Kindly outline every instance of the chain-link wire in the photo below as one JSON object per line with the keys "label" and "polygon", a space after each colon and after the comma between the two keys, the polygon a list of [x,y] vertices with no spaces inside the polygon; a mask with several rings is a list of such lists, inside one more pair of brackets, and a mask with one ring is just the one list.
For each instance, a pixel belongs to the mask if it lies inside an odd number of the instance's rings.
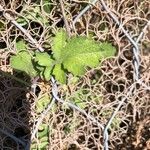
{"label": "chain-link wire", "polygon": [[88,114],[83,110],[77,106],[71,103],[67,102],[63,100],[58,97],[58,88],[55,80],[52,76],[51,80],[53,85],[52,88],[52,94],[55,99],[59,102],[63,104],[65,104],[69,106],[69,107],[78,111],[82,114],[86,116],[87,119],[91,120],[93,124],[95,124],[103,130],[104,130],[104,129],[103,125],[98,122],[94,117]]}
{"label": "chain-link wire", "polygon": [[[138,37],[136,41],[134,41],[130,34],[126,31],[121,23],[117,18],[111,11],[107,6],[103,0],[100,0],[102,5],[105,10],[114,21],[116,23],[126,36],[134,47],[133,50],[133,59],[134,69],[133,78],[136,83],[139,79],[139,74],[140,76],[139,69],[140,65],[139,54],[139,48],[138,46],[139,42],[143,36],[144,34],[144,32],[149,25],[150,23],[150,21],[146,24],[143,30]],[[129,96],[135,92],[135,88],[136,84],[132,84],[132,85],[127,92],[127,97],[124,97],[122,99],[115,110],[112,114],[111,117],[105,127],[104,130],[103,136],[104,140],[104,149],[107,150],[108,150],[108,141],[109,137],[108,134],[108,130],[114,118],[128,96]],[[73,24],[75,24],[80,17],[92,6],[89,5],[83,9],[78,16],[74,19]],[[92,3],[94,4],[98,1],[94,1]],[[142,85],[144,84],[142,83],[141,83]]]}
{"label": "chain-link wire", "polygon": [[[125,30],[123,26],[119,21],[109,9],[103,0],[101,0],[101,2],[104,8],[115,22],[116,23],[118,24],[119,28],[121,28],[121,29],[126,36],[133,45],[134,46],[133,51],[133,57],[134,69],[134,73],[133,77],[134,81],[138,81],[139,79],[139,68],[140,64],[139,57],[139,49],[138,44],[143,35],[144,32],[141,33],[137,39],[136,42],[132,39],[131,34],[130,36],[126,30]],[[106,135],[108,135],[108,131],[107,131],[111,124],[114,118],[122,105],[126,99],[126,97],[122,98],[122,99],[118,105],[116,109],[111,116],[111,117],[108,122],[104,130],[104,149],[107,150],[108,150],[108,138],[110,138]],[[135,92],[132,90],[136,88],[136,84],[133,84],[129,89],[129,91],[127,93],[127,97],[131,94],[132,94]],[[148,23],[145,27],[146,29],[149,24],[149,21]]]}
{"label": "chain-link wire", "polygon": [[92,4],[87,5],[77,16],[73,21],[73,27],[74,27],[76,23],[80,18],[81,17],[93,6],[91,5],[95,5],[95,3],[99,0],[91,0],[90,3]]}
{"label": "chain-link wire", "polygon": [[21,144],[25,147],[26,146],[26,142],[25,142],[22,140],[18,138],[6,131],[2,129],[0,129],[1,134],[7,135],[7,136],[11,138],[15,141],[17,142],[15,143]]}
{"label": "chain-link wire", "polygon": [[[139,56],[140,54],[138,45],[143,36],[146,29],[150,24],[150,21],[147,23],[138,37],[136,41],[134,41],[130,34],[129,34],[127,30],[125,30],[123,26],[114,14],[112,13],[103,0],[100,0],[102,5],[105,10],[114,21],[119,27],[123,32],[129,40],[133,46],[133,61],[134,71],[133,78],[135,82],[127,89],[127,93],[126,97],[122,97],[122,99],[119,103],[115,110],[112,114],[110,118],[105,127],[101,124],[92,116],[86,113],[86,112],[75,105],[71,103],[67,102],[66,102],[58,97],[58,88],[55,80],[53,77],[51,78],[52,86],[52,94],[54,98],[50,104],[49,104],[47,109],[42,113],[40,121],[39,120],[38,124],[34,130],[33,134],[31,139],[33,139],[37,131],[39,126],[43,119],[45,114],[50,110],[55,100],[63,104],[67,104],[69,107],[78,111],[85,116],[86,116],[87,119],[92,121],[93,124],[95,124],[103,130],[104,145],[104,149],[107,150],[108,150],[109,145],[108,144],[109,137],[108,132],[108,130],[114,118],[128,96],[130,96],[135,93],[136,88],[136,84],[139,83],[143,86],[144,86],[148,89],[150,89],[150,88],[145,85],[141,80],[140,82],[140,74],[139,69],[140,65]],[[35,39],[33,39],[31,35],[12,18],[6,14],[4,14],[5,18],[12,21],[10,22],[15,25],[29,40],[29,41],[37,47],[41,52],[45,50],[40,46],[39,45]],[[74,19],[73,24],[75,24],[79,18],[83,16],[83,14],[91,8],[91,7],[90,3],[85,9],[80,12],[78,16]],[[94,1],[90,2],[94,5],[97,1],[98,0],[94,0]],[[0,10],[2,9],[2,6],[0,6]]]}

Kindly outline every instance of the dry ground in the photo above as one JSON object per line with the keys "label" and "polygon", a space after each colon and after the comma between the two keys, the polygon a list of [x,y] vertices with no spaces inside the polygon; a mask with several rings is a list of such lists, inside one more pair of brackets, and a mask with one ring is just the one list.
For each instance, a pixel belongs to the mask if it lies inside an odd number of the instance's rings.
{"label": "dry ground", "polygon": [[[88,5],[87,0],[64,0],[64,6],[67,20],[69,24],[70,31],[72,35],[82,35],[89,36],[98,41],[107,41],[112,42],[117,49],[115,57],[106,60],[98,67],[89,71],[77,81],[69,74],[67,85],[58,85],[59,91],[59,96],[66,101],[73,102],[79,99],[82,104],[77,104],[89,114],[95,117],[102,125],[106,125],[112,113],[116,108],[122,97],[127,97],[114,119],[109,129],[109,149],[114,150],[150,150],[150,94],[149,90],[135,83],[134,94],[127,96],[130,86],[134,83],[133,72],[134,74],[133,55],[133,47],[128,39],[118,26],[104,9],[99,1],[80,18],[76,23],[74,28],[72,28],[73,19]],[[46,83],[40,80],[37,81],[37,85],[36,92],[31,91],[30,86],[31,85],[29,77],[25,76],[24,74],[13,71],[9,63],[10,56],[15,52],[15,40],[19,38],[23,39],[29,43],[31,51],[33,46],[21,31],[18,29],[0,13],[0,102],[0,124],[1,130],[6,132],[26,142],[30,140],[31,135],[36,122],[42,113],[37,113],[36,106],[36,102],[40,96],[51,93],[51,83]],[[103,149],[103,131],[95,125],[79,112],[72,109],[65,105],[56,102],[52,110],[48,112],[41,124],[47,124],[49,128],[48,137],[49,144],[43,149],[50,150],[99,150]],[[65,27],[60,4],[59,1],[51,0],[51,12],[45,12],[42,0],[0,0],[0,4],[16,19],[23,17],[28,21],[23,26],[47,51],[51,49],[51,38],[53,34],[58,28]],[[112,12],[116,15],[125,28],[130,34],[132,38],[136,39],[150,18],[150,0],[106,0],[105,2]],[[140,54],[140,77],[142,82],[150,86],[150,27],[145,32],[143,37],[139,44]],[[23,150],[24,147],[11,138],[8,134],[0,132],[0,150],[14,150],[16,149]],[[36,136],[33,141],[36,148],[42,142]],[[18,78],[28,83],[29,85],[25,85],[17,80]],[[31,16],[37,14],[33,18],[29,16],[27,12],[33,12]],[[35,12],[35,7],[39,7],[40,12]],[[44,23],[44,18],[48,22]]]}

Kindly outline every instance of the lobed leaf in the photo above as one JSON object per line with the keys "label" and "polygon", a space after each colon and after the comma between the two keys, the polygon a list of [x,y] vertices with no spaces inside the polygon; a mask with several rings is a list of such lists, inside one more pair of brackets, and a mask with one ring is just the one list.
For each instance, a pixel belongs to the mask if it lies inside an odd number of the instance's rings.
{"label": "lobed leaf", "polygon": [[35,61],[41,66],[51,66],[53,64],[53,60],[50,55],[46,52],[42,53],[40,52],[36,52],[35,55]]}
{"label": "lobed leaf", "polygon": [[28,53],[30,52],[24,51],[19,52],[16,56],[11,56],[10,61],[11,67],[17,70],[22,71],[29,75],[29,76],[33,77],[37,76],[37,72],[34,68],[34,66],[32,60],[32,56]]}
{"label": "lobed leaf", "polygon": [[62,28],[59,32],[58,31],[56,35],[53,39],[53,42],[52,47],[53,55],[56,60],[59,60],[61,58],[61,54],[63,47],[65,47],[66,42],[67,38],[67,36],[66,31],[65,33],[63,29]]}
{"label": "lobed leaf", "polygon": [[53,70],[53,75],[55,76],[56,80],[57,80],[62,83],[66,83],[66,75],[64,69],[63,69],[61,64],[56,64]]}
{"label": "lobed leaf", "polygon": [[86,71],[87,66],[92,68],[97,66],[102,59],[112,56],[115,54],[116,50],[110,43],[99,43],[91,39],[84,37],[73,37],[67,41],[66,42],[67,38],[66,31],[65,33],[62,29],[61,31],[57,33],[53,40],[53,44],[52,48],[54,57],[58,66],[54,68],[53,74],[55,75],[56,79],[63,83],[66,79],[64,81],[65,72],[64,74],[64,70],[61,69],[63,68],[74,75],[77,76],[83,75]]}
{"label": "lobed leaf", "polygon": [[19,41],[17,41],[16,44],[16,48],[17,52],[23,51],[27,51],[27,46],[25,42],[26,41],[21,40]]}
{"label": "lobed leaf", "polygon": [[44,80],[49,81],[51,76],[52,68],[51,66],[46,66],[48,67],[45,67],[43,74]]}

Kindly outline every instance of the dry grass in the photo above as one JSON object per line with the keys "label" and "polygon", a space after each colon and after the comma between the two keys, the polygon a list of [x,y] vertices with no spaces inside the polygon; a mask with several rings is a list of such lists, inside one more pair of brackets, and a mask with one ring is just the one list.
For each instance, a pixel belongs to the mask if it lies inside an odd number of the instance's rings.
{"label": "dry grass", "polygon": [[[147,133],[149,128],[150,96],[149,90],[136,84],[134,94],[127,97],[127,93],[131,85],[134,84],[133,74],[134,70],[133,61],[133,55],[131,43],[105,11],[102,10],[101,3],[99,2],[82,16],[75,25],[75,28],[71,27],[74,17],[87,5],[87,1],[75,0],[70,1],[66,0],[64,6],[71,33],[71,35],[77,34],[80,35],[92,36],[95,40],[102,41],[110,41],[116,46],[117,50],[116,56],[110,59],[104,60],[100,66],[87,72],[85,76],[81,77],[77,82],[73,82],[74,78],[70,75],[68,77],[68,84],[65,86],[59,84],[59,96],[66,101],[73,102],[78,99],[82,102],[79,106],[89,114],[95,117],[101,124],[106,125],[108,120],[111,116],[111,114],[116,108],[121,98],[125,96],[126,100],[118,112],[109,129],[109,148],[113,150],[122,150],[141,149],[146,150],[150,149],[149,145],[150,137]],[[39,88],[34,93],[28,88],[14,78],[17,77],[29,83],[29,79],[25,76],[12,71],[9,62],[10,55],[15,52],[15,42],[18,37],[25,40],[29,43],[31,51],[34,46],[30,43],[28,38],[6,19],[0,16],[0,70],[9,74],[5,75],[0,72],[0,127],[4,130],[24,141],[29,141],[35,123],[41,115],[36,112],[36,102],[40,96],[46,93],[51,94],[51,85],[38,80],[37,84]],[[103,149],[103,131],[91,122],[84,116],[80,113],[71,109],[68,106],[56,103],[53,109],[45,116],[43,123],[48,124],[50,129],[49,136],[49,144],[46,150],[99,150]],[[22,16],[29,22],[24,26],[32,36],[35,39],[48,51],[51,47],[51,38],[59,27],[64,27],[64,23],[60,5],[58,1],[52,1],[52,9],[50,13],[44,12],[41,0],[37,5],[34,0],[17,0],[19,1],[12,0],[9,2],[4,0],[4,8],[15,18]],[[106,0],[105,2],[131,35],[135,39],[140,33],[147,22],[150,18],[150,4],[149,0],[138,1],[128,0],[123,0],[119,1],[113,0]],[[140,44],[140,75],[141,81],[150,86],[150,71],[149,67],[150,61],[150,46],[144,43],[150,43],[150,27],[144,35]],[[0,136],[0,149],[23,149],[23,147],[6,135],[1,133]],[[35,6],[40,6],[39,19],[31,20],[26,17],[26,12],[31,12],[35,10]],[[38,146],[39,141],[37,137],[34,140]],[[47,19],[48,23],[44,23],[41,18]]]}

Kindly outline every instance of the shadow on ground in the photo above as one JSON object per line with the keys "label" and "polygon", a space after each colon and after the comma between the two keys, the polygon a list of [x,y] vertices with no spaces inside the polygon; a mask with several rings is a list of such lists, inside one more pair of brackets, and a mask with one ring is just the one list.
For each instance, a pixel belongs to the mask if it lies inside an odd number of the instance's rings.
{"label": "shadow on ground", "polygon": [[[17,74],[13,76],[7,73],[0,71],[0,149],[3,150],[18,150],[29,149],[29,145],[30,141],[30,134],[31,136],[30,130],[31,124],[29,123],[30,115],[30,110],[31,108],[29,100],[27,98],[28,92],[29,94],[29,89],[30,85],[28,81],[29,81],[29,78],[21,75],[22,74]],[[29,85],[29,86],[24,84],[26,80]]]}

